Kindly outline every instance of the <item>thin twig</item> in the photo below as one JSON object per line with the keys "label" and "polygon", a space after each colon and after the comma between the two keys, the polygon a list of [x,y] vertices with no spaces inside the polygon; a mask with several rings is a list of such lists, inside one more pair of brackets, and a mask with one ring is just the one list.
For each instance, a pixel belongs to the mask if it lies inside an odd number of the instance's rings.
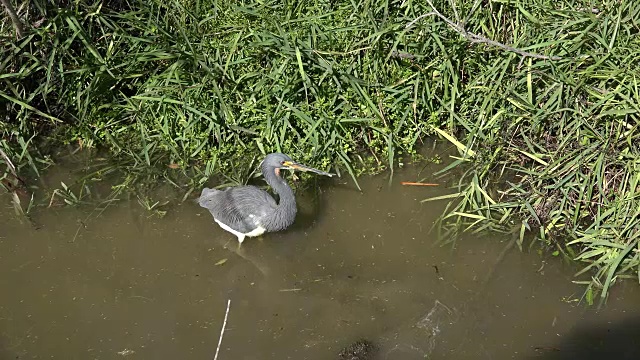
{"label": "thin twig", "polygon": [[432,183],[414,182],[401,182],[401,185],[408,186],[439,186],[439,184]]}
{"label": "thin twig", "polygon": [[225,315],[223,324],[220,335],[219,340],[214,358],[213,360],[217,360],[222,340],[224,334],[230,307],[230,299],[228,299],[228,301]]}
{"label": "thin twig", "polygon": [[21,38],[24,36],[24,32],[22,22],[21,22],[9,0],[0,0],[5,7],[5,8],[11,19],[16,31],[18,37]]}
{"label": "thin twig", "polygon": [[508,51],[516,53],[522,56],[545,60],[559,60],[563,58],[556,56],[550,56],[527,52],[501,43],[478,34],[467,31],[461,24],[455,23],[437,10],[430,0],[426,0],[433,10],[433,11],[422,15],[407,24],[404,28],[408,28],[412,26],[417,22],[425,17],[435,15],[449,25],[453,30],[457,32],[468,40],[473,43],[483,43],[492,46],[498,47]]}
{"label": "thin twig", "polygon": [[431,12],[421,15],[407,24],[405,27],[405,29],[412,27],[413,25],[422,19],[429,16],[436,15],[437,15],[436,12]]}

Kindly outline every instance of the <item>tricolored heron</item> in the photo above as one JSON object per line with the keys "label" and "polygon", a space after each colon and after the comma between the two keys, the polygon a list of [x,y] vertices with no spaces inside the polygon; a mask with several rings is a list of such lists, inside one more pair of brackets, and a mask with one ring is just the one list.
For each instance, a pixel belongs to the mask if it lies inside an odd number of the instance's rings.
{"label": "tricolored heron", "polygon": [[243,186],[231,187],[221,190],[204,188],[199,199],[199,205],[209,210],[213,216],[214,220],[225,230],[237,236],[240,245],[247,236],[252,237],[259,236],[266,232],[273,232],[286,229],[294,222],[297,211],[295,196],[289,185],[280,175],[280,169],[286,169],[308,171],[327,176],[335,175],[294,162],[289,156],[279,153],[272,153],[267,155],[261,164],[261,170],[266,181],[279,196],[279,203],[267,192],[254,186]]}

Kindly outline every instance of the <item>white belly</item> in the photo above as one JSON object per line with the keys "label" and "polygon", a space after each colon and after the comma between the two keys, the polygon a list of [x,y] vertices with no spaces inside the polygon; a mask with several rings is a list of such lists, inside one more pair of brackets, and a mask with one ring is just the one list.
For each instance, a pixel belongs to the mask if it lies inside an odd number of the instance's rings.
{"label": "white belly", "polygon": [[259,226],[255,229],[247,233],[242,233],[235,230],[231,228],[225,224],[214,218],[214,220],[218,223],[220,227],[229,232],[239,237],[243,236],[254,237],[262,235],[267,230],[261,226]]}
{"label": "white belly", "polygon": [[250,237],[254,237],[259,236],[265,233],[266,229],[260,226],[257,227],[257,228],[250,232],[245,234],[246,236]]}

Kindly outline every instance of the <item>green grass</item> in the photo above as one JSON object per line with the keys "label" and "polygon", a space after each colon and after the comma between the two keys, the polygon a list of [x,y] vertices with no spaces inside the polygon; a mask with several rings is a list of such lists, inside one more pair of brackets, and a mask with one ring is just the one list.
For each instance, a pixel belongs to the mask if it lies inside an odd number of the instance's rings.
{"label": "green grass", "polygon": [[[413,144],[427,132],[422,118],[429,117],[429,109],[410,111],[414,93],[424,86],[408,67],[398,61],[379,63],[392,49],[392,34],[401,24],[375,24],[369,20],[383,16],[384,8],[353,7],[350,2],[335,6],[325,1],[310,2],[308,6],[277,2],[263,4],[218,2],[158,1],[122,9],[110,9],[105,5],[84,3],[65,9],[47,9],[47,21],[21,41],[6,42],[4,47],[6,75],[0,95],[7,100],[12,119],[2,133],[11,141],[7,150],[15,156],[22,134],[44,132],[53,143],[70,143],[84,147],[104,149],[125,168],[127,174],[149,173],[150,169],[160,178],[172,178],[168,165],[177,164],[198,187],[215,172],[231,172],[238,161],[259,153],[282,150],[304,161],[325,167],[336,161],[355,178],[357,168],[371,168],[371,163],[353,164],[354,154],[366,149],[381,159],[375,166],[387,166],[397,154],[413,152]],[[26,162],[35,170],[39,167],[30,160]]]}
{"label": "green grass", "polygon": [[[156,184],[167,184],[188,195],[216,175],[224,182],[246,182],[264,152],[282,151],[307,164],[343,172],[356,179],[363,172],[391,169],[404,158],[415,154],[425,136],[442,136],[461,153],[438,175],[459,177],[455,191],[440,200],[451,201],[437,228],[443,239],[454,242],[462,231],[513,233],[521,247],[528,238],[585,263],[588,302],[599,292],[604,300],[612,283],[628,275],[640,279],[640,148],[639,114],[640,4],[635,0],[387,1],[229,1],[201,0],[58,2],[57,6],[38,0],[16,9],[25,26],[25,36],[17,39],[8,15],[0,26],[0,115],[0,146],[23,178],[37,177],[57,160],[60,148],[88,151],[109,161],[94,161],[78,183],[54,190],[48,197],[74,204],[84,202],[91,184],[107,178],[119,180],[107,202],[122,194],[134,192],[143,206],[155,209],[159,203],[143,193]],[[2,177],[5,188],[18,181],[8,168]]]}
{"label": "green grass", "polygon": [[460,130],[457,143],[462,157],[451,164],[451,168],[460,167],[465,170],[449,208],[439,223],[443,238],[455,240],[461,231],[496,231],[516,234],[521,248],[525,238],[533,236],[570,257],[588,264],[581,273],[588,273],[592,279],[580,282],[587,285],[586,300],[591,303],[598,292],[604,300],[612,284],[620,277],[640,276],[640,106],[640,66],[640,3],[632,1],[604,2],[595,12],[589,2],[572,1],[552,2],[539,0],[498,5],[489,11],[495,14],[472,30],[530,51],[545,49],[561,59],[549,61],[512,55],[492,58],[471,74],[465,86],[460,86],[459,100],[448,114],[450,127]]}

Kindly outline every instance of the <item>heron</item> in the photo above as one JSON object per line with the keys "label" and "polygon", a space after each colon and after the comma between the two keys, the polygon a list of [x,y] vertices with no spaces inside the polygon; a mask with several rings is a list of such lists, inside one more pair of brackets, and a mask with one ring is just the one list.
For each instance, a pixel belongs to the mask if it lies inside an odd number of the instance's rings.
{"label": "heron", "polygon": [[252,185],[230,187],[220,190],[207,188],[203,189],[198,201],[200,206],[209,210],[215,220],[221,228],[237,236],[239,243],[242,244],[246,237],[256,237],[268,232],[274,232],[286,229],[294,222],[297,211],[295,196],[293,191],[287,182],[281,177],[280,170],[285,169],[306,171],[330,177],[334,175],[293,161],[289,156],[281,153],[271,153],[266,156],[261,164],[262,174],[267,183],[279,197],[279,203],[266,191]]}

